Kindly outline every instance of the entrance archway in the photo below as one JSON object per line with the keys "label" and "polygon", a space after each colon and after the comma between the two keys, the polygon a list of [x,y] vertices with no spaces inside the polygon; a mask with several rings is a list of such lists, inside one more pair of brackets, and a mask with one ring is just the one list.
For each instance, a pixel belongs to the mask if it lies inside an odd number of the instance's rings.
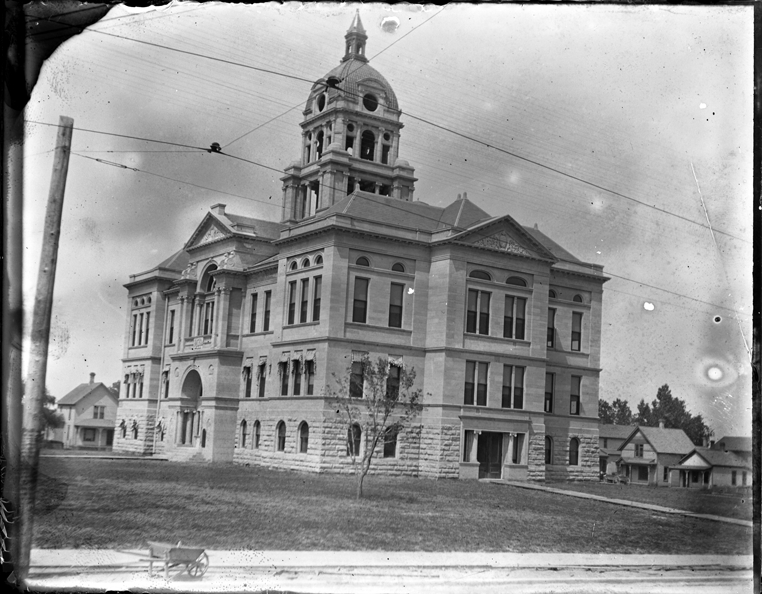
{"label": "entrance archway", "polygon": [[181,390],[181,397],[183,402],[180,409],[177,413],[177,427],[176,444],[182,446],[192,446],[198,442],[199,433],[203,414],[198,408],[203,392],[203,386],[200,374],[194,369],[189,372],[184,379]]}

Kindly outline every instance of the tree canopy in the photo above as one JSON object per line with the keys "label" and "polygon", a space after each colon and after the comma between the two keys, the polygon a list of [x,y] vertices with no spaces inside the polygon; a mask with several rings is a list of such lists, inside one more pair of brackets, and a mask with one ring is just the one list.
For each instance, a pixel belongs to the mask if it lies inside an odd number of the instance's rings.
{"label": "tree canopy", "polygon": [[633,425],[633,415],[631,410],[627,401],[617,398],[611,404],[605,400],[599,399],[599,416],[601,423],[605,424],[624,425]]}
{"label": "tree canopy", "polygon": [[712,433],[711,429],[705,424],[701,415],[693,415],[688,411],[685,401],[672,395],[667,383],[658,388],[656,398],[649,404],[642,398],[637,407],[637,412],[634,418],[634,423],[643,426],[658,426],[660,421],[664,421],[664,428],[681,428],[696,445],[700,445],[705,437],[709,437]]}

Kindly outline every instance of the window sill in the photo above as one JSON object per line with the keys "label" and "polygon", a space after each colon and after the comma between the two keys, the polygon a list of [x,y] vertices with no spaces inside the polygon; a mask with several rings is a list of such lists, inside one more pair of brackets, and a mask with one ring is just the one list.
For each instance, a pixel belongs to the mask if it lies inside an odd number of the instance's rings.
{"label": "window sill", "polygon": [[395,332],[402,334],[412,334],[412,330],[409,330],[405,328],[399,328],[387,326],[375,325],[359,322],[347,321],[344,323],[348,326],[352,326],[360,328],[367,328],[379,330],[387,330]]}
{"label": "window sill", "polygon": [[275,332],[272,330],[263,330],[263,331],[244,333],[241,337],[246,337],[261,336],[269,334],[273,334]]}
{"label": "window sill", "polygon": [[285,325],[283,328],[286,329],[296,328],[310,326],[315,326],[320,324],[320,320],[315,320],[317,321],[303,322]]}
{"label": "window sill", "polygon": [[524,339],[508,338],[500,336],[496,336],[487,334],[481,334],[468,332],[464,332],[464,336],[469,338],[476,339],[486,339],[492,341],[497,341],[520,346],[524,346],[531,347],[531,341]]}

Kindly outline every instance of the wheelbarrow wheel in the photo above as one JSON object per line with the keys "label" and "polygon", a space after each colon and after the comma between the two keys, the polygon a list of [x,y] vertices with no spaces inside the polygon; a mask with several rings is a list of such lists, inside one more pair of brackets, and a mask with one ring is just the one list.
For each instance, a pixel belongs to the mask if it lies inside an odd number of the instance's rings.
{"label": "wheelbarrow wheel", "polygon": [[196,578],[202,577],[206,572],[208,568],[209,564],[208,557],[206,553],[202,553],[197,560],[192,563],[188,565],[188,573],[191,577]]}

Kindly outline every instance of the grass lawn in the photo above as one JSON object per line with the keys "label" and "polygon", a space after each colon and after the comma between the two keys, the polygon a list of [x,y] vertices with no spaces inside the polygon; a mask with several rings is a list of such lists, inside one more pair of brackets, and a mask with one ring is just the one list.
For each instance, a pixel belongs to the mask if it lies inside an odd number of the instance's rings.
{"label": "grass lawn", "polygon": [[366,481],[366,500],[354,500],[354,477],[292,473],[229,465],[206,466],[142,460],[109,460],[74,458],[42,458],[34,546],[52,548],[117,548],[144,547],[146,540],[181,541],[214,549],[294,550],[385,550],[704,554],[748,554],[751,550],[751,528],[661,514],[502,485],[470,481],[369,477]]}
{"label": "grass lawn", "polygon": [[751,489],[725,490],[721,492],[696,489],[672,488],[638,485],[609,484],[597,482],[598,483],[548,483],[550,487],[632,501],[657,505],[694,512],[748,520],[752,519]]}

